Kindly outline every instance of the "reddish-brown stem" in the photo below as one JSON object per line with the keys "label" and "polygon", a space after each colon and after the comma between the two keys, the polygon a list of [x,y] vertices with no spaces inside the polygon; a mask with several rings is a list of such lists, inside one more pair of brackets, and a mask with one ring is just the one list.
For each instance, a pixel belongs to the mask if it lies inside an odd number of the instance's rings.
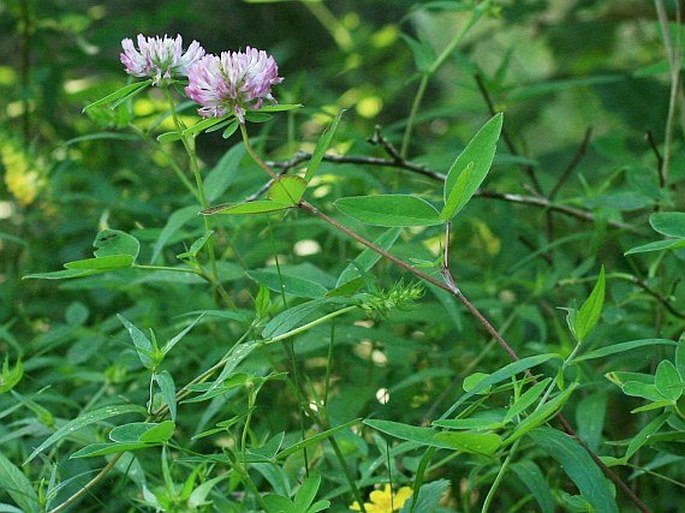
{"label": "reddish-brown stem", "polygon": [[[507,353],[512,360],[516,361],[520,359],[517,354],[482,313],[465,297],[456,284],[447,266],[449,261],[444,260],[441,272],[444,281],[439,280],[432,276],[412,266],[370,241],[361,236],[335,219],[322,212],[303,199],[299,204],[299,208],[319,218],[347,235],[359,243],[376,252],[402,269],[427,282],[448,292],[467,308],[467,309]],[[565,432],[579,443],[608,478],[612,480],[643,513],[653,513],[623,481],[619,476],[604,464],[596,453],[581,439],[577,435],[564,416],[559,412],[556,416]],[[444,255],[449,256],[447,248]],[[450,240],[445,240],[447,246]]]}
{"label": "reddish-brown stem", "polygon": [[444,282],[414,267],[358,234],[335,219],[325,214],[309,203],[303,200],[299,204],[300,208],[328,223],[360,243],[376,252],[399,267],[411,273],[417,277],[451,294],[462,304],[466,307],[469,311],[508,354],[512,360],[520,360],[519,356],[503,338],[497,330],[463,294],[456,285],[450,274],[448,279],[443,272]]}

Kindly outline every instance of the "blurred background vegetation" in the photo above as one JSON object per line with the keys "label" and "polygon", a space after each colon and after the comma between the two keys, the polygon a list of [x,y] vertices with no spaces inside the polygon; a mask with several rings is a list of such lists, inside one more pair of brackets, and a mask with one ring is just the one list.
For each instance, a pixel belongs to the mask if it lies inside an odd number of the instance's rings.
{"label": "blurred background vegetation", "polygon": [[[367,142],[376,125],[399,148],[421,69],[469,22],[468,1],[338,0],[323,2],[279,2],[208,0],[0,0],[0,289],[0,350],[27,357],[28,391],[52,381],[53,389],[40,397],[53,411],[64,412],[92,398],[103,373],[111,383],[132,384],[125,360],[118,359],[126,344],[114,314],[125,311],[140,324],[165,330],[179,322],[176,315],[213,306],[212,294],[188,292],[198,285],[126,274],[65,282],[21,281],[22,274],[59,269],[63,262],[89,256],[97,229],[107,225],[133,233],[152,248],[171,213],[189,202],[168,165],[182,153],[163,153],[141,140],[126,124],[163,132],[167,106],[155,90],[135,98],[127,115],[81,114],[82,107],[127,83],[119,58],[120,40],[138,35],[182,34],[186,44],[197,38],[210,53],[253,46],[273,53],[285,80],[274,93],[280,102],[300,102],[304,107],[253,129],[263,156],[284,161],[300,150],[311,151],[322,129],[340,109],[348,109],[332,150],[339,154],[386,157],[380,148]],[[683,287],[672,287],[682,269],[682,253],[666,255],[675,263],[653,276],[648,259],[623,257],[624,250],[651,239],[646,217],[659,205],[683,209],[683,198],[675,193],[685,179],[682,137],[675,138],[670,174],[671,192],[660,185],[656,155],[645,136],[662,145],[669,102],[668,62],[653,3],[636,0],[501,0],[492,6],[429,84],[409,151],[409,158],[442,173],[493,109],[504,112],[511,148],[502,143],[486,188],[503,193],[548,193],[564,178],[555,201],[593,214],[594,224],[555,214],[552,247],[543,208],[477,198],[455,224],[454,262],[461,285],[525,355],[570,346],[559,307],[586,296],[594,278],[582,279],[602,263],[611,272],[624,272],[683,305]],[[420,420],[452,380],[480,364],[494,369],[503,361],[490,344],[483,353],[482,334],[446,299],[428,294],[424,303],[379,325],[372,336],[352,324],[340,332],[341,341],[366,343],[340,359],[336,419],[343,421],[380,406],[373,398],[377,388],[409,379],[416,371],[434,370],[426,378],[397,387],[398,400],[412,406],[402,420]],[[301,217],[265,230],[263,220],[224,220],[223,256],[233,265],[223,269],[241,308],[251,307],[255,286],[241,271],[263,266],[279,253],[287,264],[310,262],[330,272],[339,272],[358,251],[317,223]],[[677,337],[683,320],[663,313],[657,301],[632,281],[613,279],[604,318],[593,339],[595,344],[651,337]],[[428,198],[439,196],[439,183],[398,170],[325,163],[313,197],[325,207],[342,195],[390,191],[417,192]],[[393,249],[404,257],[432,260],[440,254],[438,229],[428,229],[405,238]],[[176,362],[180,373],[189,360],[203,365],[213,357],[219,329],[188,335],[194,342]],[[221,201],[239,201],[256,190],[264,180],[254,166],[245,160]],[[238,141],[208,133],[198,146],[205,170],[213,169]],[[638,402],[614,396],[616,416],[608,427],[608,438],[623,438],[640,429],[626,412]],[[199,222],[180,231],[163,251],[168,263],[201,228]],[[281,429],[284,398],[276,392],[269,398],[276,410],[262,412],[265,428]],[[655,488],[640,490],[658,511],[669,511],[671,496]],[[589,143],[570,178],[563,175],[591,129]],[[635,370],[648,364],[643,355],[624,356],[620,364]],[[314,254],[291,254],[301,240],[316,241]],[[595,369],[600,397],[612,386]],[[610,222],[631,224],[636,230],[614,230]],[[240,330],[231,325],[221,336],[229,338]],[[40,435],[40,428],[27,422],[27,432]],[[321,371],[313,357],[308,364],[314,374]],[[380,346],[386,360],[371,357]],[[583,403],[576,412],[582,431]]]}

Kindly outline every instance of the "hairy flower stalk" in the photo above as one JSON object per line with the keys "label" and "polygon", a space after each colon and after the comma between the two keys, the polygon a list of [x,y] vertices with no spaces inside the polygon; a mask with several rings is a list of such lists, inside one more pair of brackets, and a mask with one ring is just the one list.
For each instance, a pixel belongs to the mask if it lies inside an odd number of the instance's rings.
{"label": "hairy flower stalk", "polygon": [[280,83],[283,79],[278,76],[278,68],[275,59],[262,50],[258,50],[248,46],[244,52],[223,52],[218,56],[210,54],[205,56],[189,68],[189,84],[185,89],[187,96],[200,105],[198,112],[202,117],[221,117],[233,113],[241,123],[245,123],[245,110],[250,109],[259,109],[265,101],[275,102],[271,92],[271,87]]}
{"label": "hairy flower stalk", "polygon": [[190,66],[200,59],[205,55],[205,51],[197,41],[193,41],[184,53],[182,37],[178,35],[173,39],[165,35],[161,38],[157,36],[148,38],[139,33],[137,37],[138,49],[134,47],[133,41],[129,38],[122,39],[121,45],[124,51],[120,55],[120,59],[128,74],[141,78],[147,77],[153,79],[153,85],[158,85],[161,81],[181,77],[187,77]]}

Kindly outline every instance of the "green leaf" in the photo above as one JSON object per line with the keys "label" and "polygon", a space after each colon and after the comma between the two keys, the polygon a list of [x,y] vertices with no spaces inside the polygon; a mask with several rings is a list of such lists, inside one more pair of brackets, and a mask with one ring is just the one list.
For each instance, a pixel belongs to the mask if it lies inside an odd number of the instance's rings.
{"label": "green leaf", "polygon": [[[336,283],[336,289],[353,281],[361,276],[360,270],[367,272],[380,260],[381,255],[375,251],[371,250],[370,248],[366,248],[347,266],[339,276]],[[399,236],[401,230],[398,228],[391,228],[385,232],[379,237],[373,241],[375,245],[387,251],[391,248]]]}
{"label": "green leaf", "polygon": [[323,132],[319,138],[317,144],[308,164],[304,179],[307,184],[317,171],[327,150],[331,144],[334,134],[345,111],[342,109],[327,128]]}
{"label": "green leaf", "polygon": [[655,385],[636,381],[628,381],[621,387],[624,394],[635,397],[640,397],[652,401],[658,401],[664,398],[658,391]]}
{"label": "green leaf", "polygon": [[664,212],[660,213],[656,213],[651,215],[649,219],[650,224],[654,230],[669,237],[680,238],[685,238],[685,212]]}
{"label": "green leaf", "polygon": [[[223,139],[227,139],[231,137],[238,129],[240,125],[239,121],[235,120],[228,124],[225,130],[223,131],[222,136]],[[210,130],[206,131],[210,133]]]}
{"label": "green leaf", "polygon": [[147,368],[152,368],[154,364],[152,357],[154,351],[154,347],[152,343],[145,334],[134,325],[121,315],[117,313],[117,317],[127,330],[133,342],[140,360],[143,365]]}
{"label": "green leaf", "polygon": [[173,434],[176,425],[171,421],[168,420],[161,423],[140,422],[130,423],[113,428],[109,434],[109,438],[114,442],[131,443],[131,442],[162,443],[168,441]]}
{"label": "green leaf", "polygon": [[239,143],[234,146],[225,153],[204,180],[204,187],[208,202],[213,202],[223,195],[232,183],[234,182],[238,175],[238,168],[245,154],[246,149],[244,143]]}
{"label": "green leaf", "polygon": [[487,431],[497,430],[503,427],[504,413],[500,410],[487,410],[477,413],[470,417],[453,419],[439,419],[432,422],[433,426],[456,430]]}
{"label": "green leaf", "polygon": [[400,439],[405,440],[432,447],[447,449],[455,448],[449,443],[440,440],[436,437],[442,432],[430,428],[415,426],[398,422],[376,419],[367,419],[362,422],[373,429]]}
{"label": "green leaf", "polygon": [[116,416],[133,413],[144,415],[146,414],[145,408],[135,405],[116,405],[108,406],[89,412],[85,413],[63,425],[35,449],[28,457],[25,461],[24,465],[30,462],[39,454],[59,441],[80,429],[87,426],[110,418]]}
{"label": "green leaf", "polygon": [[319,489],[321,481],[321,476],[317,473],[311,473],[297,492],[294,499],[295,512],[307,512],[310,506],[311,506],[315,499]]}
{"label": "green leaf", "polygon": [[114,443],[98,443],[90,444],[74,453],[70,457],[70,459],[84,458],[102,456],[119,453],[139,450],[155,446],[142,442],[118,442]]}
{"label": "green leaf", "polygon": [[198,401],[207,398],[211,395],[213,390],[221,386],[228,377],[232,375],[240,363],[251,354],[254,349],[262,345],[261,341],[252,340],[250,341],[235,345],[232,349],[224,365],[224,367],[219,375],[205,394],[197,398]]}
{"label": "green leaf", "polygon": [[664,398],[673,402],[677,401],[683,393],[683,383],[677,369],[674,364],[667,360],[662,360],[658,366],[655,375],[655,386],[657,390]]}
{"label": "green leaf", "polygon": [[271,120],[274,117],[270,114],[265,112],[254,111],[250,112],[245,112],[245,119],[250,122],[257,123],[263,123]]}
{"label": "green leaf", "polygon": [[[230,121],[232,114],[227,116],[216,118],[211,117],[199,121],[194,125],[185,129],[182,134],[185,138],[190,136],[194,137],[205,131],[212,131],[208,130],[217,125],[224,124]],[[177,133],[176,131],[171,133]],[[181,137],[177,137],[180,139]]]}
{"label": "green leaf", "polygon": [[192,243],[190,248],[185,252],[175,255],[179,259],[189,259],[196,258],[199,253],[206,244],[209,239],[215,234],[214,230],[210,230],[201,237],[197,239]]}
{"label": "green leaf", "polygon": [[339,425],[306,438],[282,450],[278,453],[277,458],[282,459],[286,458],[291,455],[301,451],[306,448],[312,445],[317,444],[340,432],[344,431],[348,429],[359,422],[359,419],[354,419],[343,424]]}
{"label": "green leaf", "polygon": [[569,436],[555,429],[543,427],[539,427],[528,434],[535,444],[545,451],[560,464],[560,466],[576,485],[583,496],[593,507],[595,511],[605,513],[620,513],[612,492],[612,487],[597,465],[583,448]]}
{"label": "green leaf", "polygon": [[328,290],[320,281],[315,278],[303,274],[299,266],[288,267],[282,266],[279,273],[277,267],[271,267],[260,270],[247,271],[246,275],[251,279],[258,283],[265,285],[269,289],[278,293],[284,292],[294,296],[313,299],[322,298]]}
{"label": "green leaf", "polygon": [[174,422],[170,420],[166,420],[155,425],[150,429],[146,431],[139,436],[139,441],[148,443],[159,444],[167,442],[173,435],[176,427]]}
{"label": "green leaf", "polygon": [[590,295],[577,313],[573,322],[574,332],[576,339],[579,343],[584,341],[587,336],[599,321],[604,300],[605,290],[605,275],[604,268],[602,265],[597,282]]}
{"label": "green leaf", "polygon": [[675,364],[681,379],[681,381],[685,382],[685,336],[681,336],[681,338],[676,347],[675,358]]}
{"label": "green leaf", "polygon": [[193,205],[174,211],[168,218],[166,224],[160,233],[155,243],[150,261],[151,264],[155,264],[163,248],[174,235],[190,220],[198,218],[198,207]]}
{"label": "green leaf", "polygon": [[484,455],[493,455],[499,448],[502,444],[502,437],[494,433],[464,432],[443,432],[436,435],[434,440],[445,443],[455,450]]}
{"label": "green leaf", "polygon": [[685,239],[669,239],[665,240],[661,240],[634,247],[625,252],[624,255],[634,254],[672,249],[677,249],[685,247]]}
{"label": "green leaf", "polygon": [[[466,393],[477,387],[480,382],[488,378],[489,374],[481,372],[475,372],[465,377],[462,383],[462,388]],[[479,393],[484,394],[489,392],[490,387],[486,387],[488,388],[481,389]]]}
{"label": "green leaf", "polygon": [[533,461],[527,460],[523,460],[511,465],[510,467],[517,477],[521,480],[531,493],[537,502],[541,509],[542,513],[554,513],[554,499],[546,482],[544,476],[537,465]]}
{"label": "green leaf", "polygon": [[387,194],[383,195],[349,197],[339,199],[333,203],[340,211],[364,223],[378,226],[393,227],[426,226],[442,224],[443,220],[439,218],[438,212],[430,203],[416,196],[399,194]]}
{"label": "green leaf", "polygon": [[540,407],[535,410],[528,416],[523,419],[506,439],[505,443],[509,444],[525,435],[535,428],[546,422],[556,414],[562,408],[578,385],[577,383],[573,383],[556,397],[546,402]]}
{"label": "green leaf", "polygon": [[0,451],[0,490],[6,491],[23,513],[38,513],[43,510],[39,507],[38,497],[34,488],[27,476],[5,456]]}
{"label": "green leaf", "polygon": [[400,513],[408,513],[412,512],[421,513],[434,513],[445,510],[440,509],[440,503],[444,497],[451,483],[446,479],[440,479],[426,484],[420,487],[419,490],[414,490],[413,496],[406,502]]}
{"label": "green leaf", "polygon": [[280,177],[271,184],[267,193],[267,198],[275,203],[286,204],[296,206],[300,201],[307,187],[307,182],[301,177],[294,175],[285,175]]}
{"label": "green leaf", "polygon": [[488,377],[482,380],[473,388],[458,399],[452,405],[444,414],[440,416],[440,419],[444,419],[451,415],[459,406],[472,397],[491,386],[507,379],[519,373],[553,359],[562,359],[560,355],[553,353],[544,354],[523,358],[515,362],[511,363],[489,375]]}
{"label": "green leaf", "polygon": [[545,378],[545,379],[537,383],[530,388],[515,401],[509,409],[503,421],[504,423],[508,423],[527,408],[533,404],[539,397],[541,395],[552,378]]}
{"label": "green leaf", "polygon": [[138,94],[148,87],[152,82],[151,78],[141,82],[131,83],[104,97],[86,106],[82,111],[84,113],[92,108],[105,106],[117,102],[112,108],[118,105],[122,102]]}
{"label": "green leaf", "polygon": [[165,370],[160,373],[155,375],[154,378],[158,385],[163,399],[168,408],[171,418],[175,423],[177,414],[176,389],[173,378],[168,371]]}
{"label": "green leaf", "polygon": [[666,421],[670,414],[665,412],[660,415],[651,421],[636,435],[632,438],[630,444],[629,444],[625,454],[621,460],[624,463],[628,461],[642,446],[644,446],[649,439]]}
{"label": "green leaf", "polygon": [[162,349],[162,353],[165,357],[181,339],[191,330],[196,326],[199,321],[206,315],[202,312],[196,319],[185,328],[166,343]]}
{"label": "green leaf", "polygon": [[295,327],[304,319],[316,312],[328,302],[324,299],[314,299],[287,309],[275,316],[267,323],[262,332],[262,336],[266,339],[270,339],[286,333]]}
{"label": "green leaf", "polygon": [[627,351],[638,348],[646,347],[654,345],[677,345],[674,341],[667,339],[642,339],[615,344],[597,349],[575,358],[574,361],[577,362],[599,358]]}
{"label": "green leaf", "polygon": [[420,73],[424,73],[428,71],[435,61],[437,57],[433,48],[427,41],[418,41],[405,34],[401,34],[402,39],[406,42],[410,49],[413,57],[415,66]]}
{"label": "green leaf", "polygon": [[221,481],[227,479],[229,476],[229,472],[205,481],[192,491],[188,499],[187,503],[193,512],[202,506],[212,504],[206,500],[213,487]]}
{"label": "green leaf", "polygon": [[130,268],[134,262],[134,257],[130,255],[119,254],[109,256],[90,258],[65,263],[64,266],[66,269],[89,270],[106,271],[120,269]]}
{"label": "green leaf", "polygon": [[287,498],[283,496],[271,493],[261,496],[266,506],[266,513],[306,513],[302,510],[296,510],[294,504]]}
{"label": "green leaf", "polygon": [[169,132],[165,132],[157,136],[157,140],[160,144],[164,144],[182,139],[182,134],[177,131],[171,131]]}
{"label": "green leaf", "polygon": [[258,292],[255,298],[255,308],[257,317],[261,319],[265,317],[268,313],[271,307],[271,302],[270,293],[267,287],[260,283]]}
{"label": "green leaf", "polygon": [[22,279],[39,279],[56,280],[76,278],[98,274],[102,271],[83,269],[68,269],[64,270],[54,271],[49,272],[28,274],[22,277]]}
{"label": "green leaf", "polygon": [[258,214],[283,210],[292,208],[292,203],[279,203],[266,199],[268,200],[258,200],[236,204],[223,204],[207,208],[201,211],[201,215],[213,215],[217,214],[232,215]]}
{"label": "green leaf", "polygon": [[445,205],[439,217],[445,221],[452,219],[470,200],[486,177],[492,165],[497,144],[501,132],[503,121],[503,113],[498,113],[485,123],[454,162],[448,172],[444,187],[444,199]]}
{"label": "green leaf", "polygon": [[96,249],[93,254],[99,258],[118,255],[129,255],[136,259],[140,250],[140,243],[136,238],[120,230],[106,229],[97,234],[93,245]]}
{"label": "green leaf", "polygon": [[24,369],[21,360],[17,360],[17,362],[13,368],[10,368],[9,363],[9,356],[6,356],[0,374],[0,394],[10,391],[15,386],[18,384],[23,376],[23,371]]}
{"label": "green leaf", "polygon": [[302,108],[304,106],[301,104],[275,104],[273,105],[265,105],[260,108],[255,112],[281,112],[295,110]]}
{"label": "green leaf", "polygon": [[608,394],[604,391],[600,391],[586,396],[581,399],[576,407],[575,414],[577,426],[577,433],[580,438],[585,441],[592,450],[597,451],[600,445],[605,424]]}

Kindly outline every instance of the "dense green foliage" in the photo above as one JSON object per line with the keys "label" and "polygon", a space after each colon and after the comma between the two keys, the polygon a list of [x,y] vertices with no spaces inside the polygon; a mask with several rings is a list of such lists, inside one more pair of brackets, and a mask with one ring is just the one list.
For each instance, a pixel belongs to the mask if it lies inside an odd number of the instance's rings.
{"label": "dense green foliage", "polygon": [[[679,80],[684,41],[674,1],[456,1],[188,1],[4,0],[0,10],[0,156],[0,511],[343,512],[354,506],[369,513],[525,511],[685,512],[685,285],[685,111]],[[202,122],[179,82],[158,87],[125,74],[119,59],[121,38],[179,33],[214,53],[254,46],[275,56],[283,82],[272,91],[279,103],[248,114],[246,124]]]}

